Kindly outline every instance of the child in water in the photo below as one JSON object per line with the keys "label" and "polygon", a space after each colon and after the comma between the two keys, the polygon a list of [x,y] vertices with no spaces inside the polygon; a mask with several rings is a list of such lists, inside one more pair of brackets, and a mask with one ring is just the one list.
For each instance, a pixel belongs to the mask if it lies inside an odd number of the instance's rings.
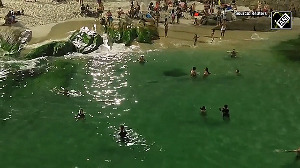
{"label": "child in water", "polygon": [[139,60],[138,58],[139,63],[145,63],[146,61],[144,58],[144,56],[140,56]]}
{"label": "child in water", "polygon": [[231,53],[231,58],[236,58],[237,56],[237,50],[236,52],[234,48]]}
{"label": "child in water", "polygon": [[204,77],[210,75],[212,73],[209,72],[207,66],[204,70],[204,74],[203,75]]}
{"label": "child in water", "polygon": [[223,120],[227,120],[225,119],[229,120],[230,118],[229,110],[228,105],[224,105],[224,107],[223,108],[219,108],[219,109],[223,114]]}
{"label": "child in water", "polygon": [[236,75],[240,75],[240,70],[238,69],[236,69],[235,73],[236,71]]}
{"label": "child in water", "polygon": [[120,128],[120,132],[117,134],[119,135],[121,140],[124,141],[127,139],[127,133],[123,124],[122,126],[121,124]]}
{"label": "child in water", "polygon": [[206,108],[207,107],[204,106],[200,107],[201,115],[206,116]]}
{"label": "child in water", "polygon": [[197,73],[196,72],[196,67],[193,67],[190,73],[191,73],[191,77],[196,77]]}
{"label": "child in water", "polygon": [[84,119],[85,121],[85,114],[82,108],[80,108],[80,111],[79,109],[78,113],[75,117],[76,121],[79,119]]}

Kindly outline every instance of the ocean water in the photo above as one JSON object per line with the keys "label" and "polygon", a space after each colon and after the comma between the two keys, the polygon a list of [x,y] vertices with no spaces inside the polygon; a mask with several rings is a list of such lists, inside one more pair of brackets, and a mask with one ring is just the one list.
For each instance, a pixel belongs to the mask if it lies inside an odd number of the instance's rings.
{"label": "ocean water", "polygon": [[[269,46],[237,51],[239,58],[233,59],[223,50],[205,50],[200,47],[175,49],[143,50],[137,46],[127,47],[121,44],[115,44],[110,51],[109,46],[103,46],[95,52],[87,55],[74,54],[59,58],[44,58],[28,61],[1,61],[0,102],[0,166],[7,168],[32,167],[79,167],[107,168],[132,167],[151,168],[156,167],[171,168],[194,167],[217,168],[221,167],[240,168],[256,167],[289,168],[300,167],[300,161],[295,160],[295,153],[277,152],[283,149],[295,149],[299,147],[300,130],[299,123],[300,93],[299,62],[289,59]],[[117,135],[120,124],[125,125],[130,138],[130,143],[120,143]],[[228,103],[231,115],[231,121],[223,121],[219,108]],[[75,121],[74,116],[81,107],[87,113],[86,120]],[[190,78],[189,72],[193,66],[197,66],[198,78]],[[68,98],[57,91],[67,88],[72,93]],[[199,108],[204,105],[207,109],[207,117],[201,116]],[[136,61],[140,55],[144,55],[147,61],[144,65]],[[212,74],[205,78],[201,76],[206,66]],[[240,75],[236,75],[235,69],[240,69]]]}

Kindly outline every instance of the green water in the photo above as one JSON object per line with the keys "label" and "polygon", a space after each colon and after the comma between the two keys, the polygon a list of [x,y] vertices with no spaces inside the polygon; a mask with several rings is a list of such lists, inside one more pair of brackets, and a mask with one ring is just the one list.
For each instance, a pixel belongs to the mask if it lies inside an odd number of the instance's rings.
{"label": "green water", "polygon": [[[22,75],[17,78],[9,76],[5,81],[1,81],[0,117],[5,120],[0,122],[0,161],[1,167],[15,168],[24,167],[99,167],[103,168],[136,167],[148,168],[159,167],[169,168],[182,167],[200,167],[213,168],[220,167],[241,168],[254,167],[291,168],[300,167],[300,161],[295,161],[295,153],[275,153],[274,149],[298,149],[299,132],[300,82],[300,73],[299,62],[292,61],[270,49],[261,47],[250,51],[239,51],[240,58],[232,59],[223,51],[205,51],[201,48],[189,49],[176,49],[150,52],[144,55],[148,61],[144,66],[133,61],[139,54],[117,54],[106,59],[94,53],[95,57],[48,60],[47,70],[41,71],[40,75]],[[117,142],[117,130],[120,124],[125,124],[134,143],[127,146]],[[208,67],[212,74],[204,79],[201,75],[194,79],[189,78],[189,71],[193,66],[197,66],[197,71],[202,75],[204,67]],[[218,108],[228,103],[232,119],[228,122],[224,122]],[[56,93],[53,89],[60,87],[71,89],[81,94],[68,97]],[[88,113],[85,121],[75,121],[74,116],[81,107]],[[198,109],[205,104],[207,108],[207,117],[201,116]],[[240,69],[242,75],[238,76],[234,72],[236,68]]]}

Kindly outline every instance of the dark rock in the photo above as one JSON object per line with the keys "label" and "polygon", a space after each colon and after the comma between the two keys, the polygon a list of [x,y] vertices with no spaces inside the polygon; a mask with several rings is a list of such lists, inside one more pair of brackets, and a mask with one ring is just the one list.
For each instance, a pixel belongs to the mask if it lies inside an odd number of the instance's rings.
{"label": "dark rock", "polygon": [[71,42],[67,41],[53,41],[53,42],[43,45],[29,52],[25,57],[29,59],[32,59],[44,56],[62,56],[71,52],[77,51],[74,45]]}
{"label": "dark rock", "polygon": [[143,43],[152,43],[152,40],[156,40],[159,39],[159,35],[156,27],[152,25],[145,25],[147,26],[142,26],[137,28],[137,41]]}
{"label": "dark rock", "polygon": [[57,42],[54,46],[53,51],[53,56],[62,56],[66,54],[71,52],[75,52],[76,50],[75,46],[73,45],[74,44],[68,41],[64,42],[65,41],[59,41],[61,42]]}
{"label": "dark rock", "polygon": [[30,51],[25,57],[28,59],[32,59],[44,56],[51,56],[53,55],[54,47],[57,43],[58,42],[52,42],[47,44],[46,44],[39,47]]}
{"label": "dark rock", "polygon": [[84,27],[78,31],[74,32],[69,39],[69,40],[75,47],[77,51],[77,52],[84,53],[89,53],[94,51],[99,48],[100,45],[103,44],[103,38],[98,34],[93,31],[90,31],[88,28]]}

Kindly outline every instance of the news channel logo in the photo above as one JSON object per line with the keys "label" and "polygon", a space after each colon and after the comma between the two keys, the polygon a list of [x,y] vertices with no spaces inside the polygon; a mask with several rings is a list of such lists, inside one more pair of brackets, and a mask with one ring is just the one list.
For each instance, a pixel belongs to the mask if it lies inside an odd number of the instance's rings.
{"label": "news channel logo", "polygon": [[275,12],[272,12],[271,15],[271,29],[291,29],[292,27],[292,12],[290,11],[279,11]]}

